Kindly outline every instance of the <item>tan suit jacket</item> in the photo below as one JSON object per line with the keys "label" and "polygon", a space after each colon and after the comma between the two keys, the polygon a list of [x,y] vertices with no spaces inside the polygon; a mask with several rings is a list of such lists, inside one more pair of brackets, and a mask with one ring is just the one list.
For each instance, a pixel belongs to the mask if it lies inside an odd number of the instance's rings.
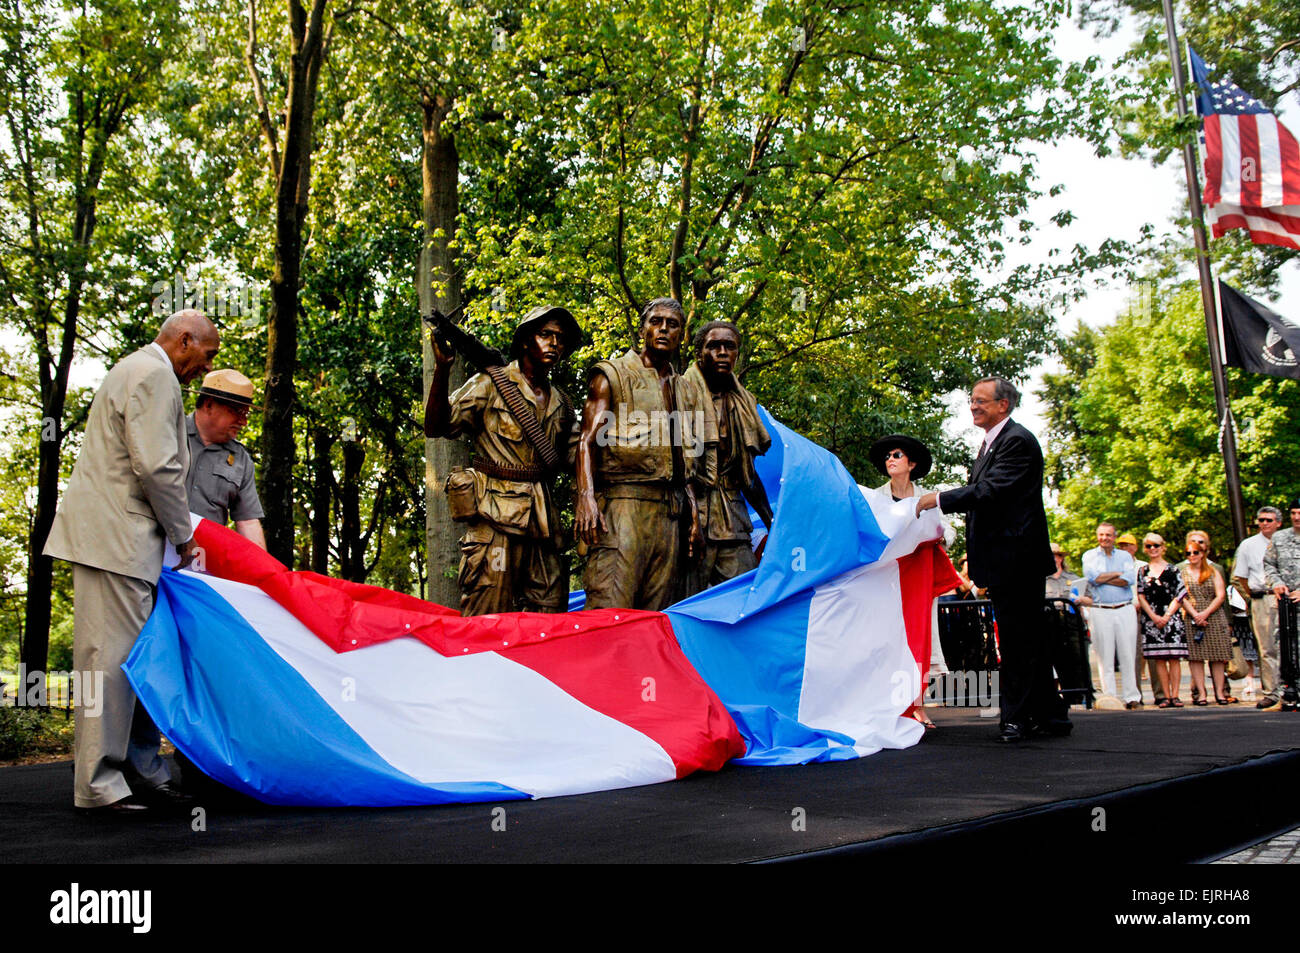
{"label": "tan suit jacket", "polygon": [[152,344],[125,357],[109,371],[91,405],[80,455],[59,507],[44,551],[45,555],[155,583],[162,569],[164,535],[175,545],[189,540],[192,534],[185,483],[189,457],[182,393],[171,363]]}

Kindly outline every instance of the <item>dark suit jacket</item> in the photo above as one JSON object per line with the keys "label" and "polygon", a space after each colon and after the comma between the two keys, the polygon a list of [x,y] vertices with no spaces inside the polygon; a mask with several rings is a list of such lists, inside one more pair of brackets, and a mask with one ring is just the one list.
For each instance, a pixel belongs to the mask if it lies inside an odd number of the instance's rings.
{"label": "dark suit jacket", "polygon": [[968,486],[940,492],[941,511],[967,513],[967,548],[971,578],[982,587],[1041,579],[1055,571],[1042,496],[1044,466],[1042,453],[1036,438],[1025,428],[1012,420],[1007,423],[989,450],[975,463]]}

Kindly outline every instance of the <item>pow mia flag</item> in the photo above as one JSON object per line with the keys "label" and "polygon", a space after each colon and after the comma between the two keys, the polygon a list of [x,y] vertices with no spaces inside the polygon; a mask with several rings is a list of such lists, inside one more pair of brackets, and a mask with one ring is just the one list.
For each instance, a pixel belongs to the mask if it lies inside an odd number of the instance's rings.
{"label": "pow mia flag", "polygon": [[1224,345],[1224,364],[1239,367],[1251,372],[1300,379],[1300,325],[1277,314],[1265,306],[1219,281],[1220,310]]}

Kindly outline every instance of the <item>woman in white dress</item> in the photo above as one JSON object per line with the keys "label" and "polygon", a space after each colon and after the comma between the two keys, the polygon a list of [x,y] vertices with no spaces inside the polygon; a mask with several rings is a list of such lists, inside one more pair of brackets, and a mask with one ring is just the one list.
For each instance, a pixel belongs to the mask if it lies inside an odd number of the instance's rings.
{"label": "woman in white dress", "polygon": [[[932,454],[924,444],[914,438],[900,434],[891,434],[875,442],[868,452],[869,460],[890,479],[875,490],[880,493],[888,493],[894,502],[921,496],[926,490],[916,481],[928,474],[932,466]],[[932,602],[931,650],[930,661],[931,668],[946,671],[938,631],[937,600]],[[912,716],[928,730],[936,727],[923,709],[926,686],[923,679],[921,691],[913,705]],[[944,518],[944,547],[951,546],[956,533]]]}

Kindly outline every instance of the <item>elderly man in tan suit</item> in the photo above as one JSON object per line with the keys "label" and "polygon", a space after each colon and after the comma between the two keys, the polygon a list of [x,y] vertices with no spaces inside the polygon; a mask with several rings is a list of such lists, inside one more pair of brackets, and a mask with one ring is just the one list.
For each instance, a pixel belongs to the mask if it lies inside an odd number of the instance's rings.
{"label": "elderly man in tan suit", "polygon": [[184,565],[193,557],[194,544],[185,484],[189,455],[181,385],[208,371],[220,345],[217,330],[199,311],[181,311],[167,318],[154,342],[122,359],[108,373],[91,405],[81,450],[43,552],[74,564],[74,669],[84,673],[103,673],[103,704],[98,718],[79,707],[75,714],[75,805],[82,810],[125,812],[185,803],[159,756],[159,731],[139,704],[121,668],[151,612],[164,554],[164,537],[175,547]]}

